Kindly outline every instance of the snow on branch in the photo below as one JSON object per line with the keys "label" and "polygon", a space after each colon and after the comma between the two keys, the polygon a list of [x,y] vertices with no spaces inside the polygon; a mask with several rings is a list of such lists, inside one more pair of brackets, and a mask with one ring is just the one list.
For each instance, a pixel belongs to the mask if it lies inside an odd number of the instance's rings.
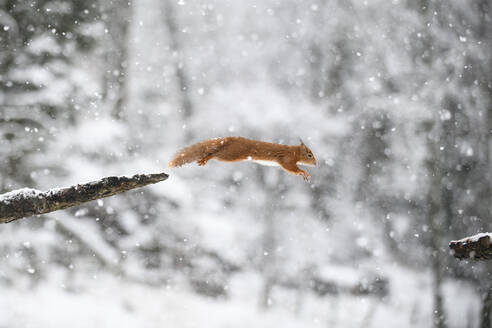
{"label": "snow on branch", "polygon": [[6,223],[29,216],[42,214],[75,206],[90,201],[110,196],[130,190],[159,182],[167,179],[168,175],[164,173],[156,174],[138,174],[131,177],[123,176],[118,177],[114,176],[104,178],[100,180],[69,187],[52,189],[43,192],[35,189],[25,188],[13,191],[0,195],[0,223]]}
{"label": "snow on branch", "polygon": [[461,259],[467,259],[469,258],[477,260],[488,260],[492,259],[492,246],[491,239],[492,233],[481,233],[476,235],[453,241],[449,242],[449,246],[453,253],[454,257]]}

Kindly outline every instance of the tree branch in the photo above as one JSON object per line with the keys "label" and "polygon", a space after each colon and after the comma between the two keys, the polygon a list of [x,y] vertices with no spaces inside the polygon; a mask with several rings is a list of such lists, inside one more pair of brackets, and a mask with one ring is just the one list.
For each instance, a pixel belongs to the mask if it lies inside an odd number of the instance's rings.
{"label": "tree branch", "polygon": [[124,176],[116,177],[107,177],[100,180],[65,188],[51,189],[43,192],[35,189],[26,188],[13,191],[0,195],[0,223],[6,223],[29,216],[42,214],[75,206],[90,201],[110,196],[130,190],[159,182],[167,179],[168,175],[164,173],[156,174],[140,174],[129,177]]}
{"label": "tree branch", "polygon": [[476,260],[488,260],[492,259],[492,252],[491,233],[481,233],[476,235],[453,241],[449,242],[449,246],[453,253],[454,257],[461,259],[466,259],[470,258]]}

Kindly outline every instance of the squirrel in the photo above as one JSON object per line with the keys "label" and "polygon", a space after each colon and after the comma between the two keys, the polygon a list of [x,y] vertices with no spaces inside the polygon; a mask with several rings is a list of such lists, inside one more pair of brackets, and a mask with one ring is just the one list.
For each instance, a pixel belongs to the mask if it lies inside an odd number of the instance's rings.
{"label": "squirrel", "polygon": [[261,164],[268,165],[279,166],[287,172],[296,175],[300,175],[308,182],[310,175],[298,167],[297,164],[315,166],[316,160],[311,150],[300,140],[300,145],[292,146],[253,140],[241,137],[224,137],[205,140],[194,144],[181,150],[175,154],[173,158],[168,164],[168,168],[178,167],[191,162],[196,161],[199,166],[204,166],[209,160],[214,159],[225,162],[235,162],[249,160],[257,162]]}

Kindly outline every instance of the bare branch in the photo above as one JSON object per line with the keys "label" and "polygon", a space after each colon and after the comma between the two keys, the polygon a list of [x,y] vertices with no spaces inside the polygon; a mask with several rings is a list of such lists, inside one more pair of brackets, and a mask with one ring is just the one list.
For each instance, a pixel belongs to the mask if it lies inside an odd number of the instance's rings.
{"label": "bare branch", "polygon": [[168,175],[164,173],[156,174],[140,174],[129,177],[124,176],[116,177],[107,177],[100,180],[65,188],[52,189],[44,192],[38,190],[26,188],[10,192],[0,195],[0,223],[7,223],[25,217],[42,214],[79,205],[86,202],[110,196],[130,190],[159,182],[167,179]]}
{"label": "bare branch", "polygon": [[466,237],[462,239],[449,242],[449,246],[453,253],[454,257],[461,259],[466,259],[470,258],[476,260],[488,260],[492,259],[492,254],[491,233],[481,233],[474,236]]}

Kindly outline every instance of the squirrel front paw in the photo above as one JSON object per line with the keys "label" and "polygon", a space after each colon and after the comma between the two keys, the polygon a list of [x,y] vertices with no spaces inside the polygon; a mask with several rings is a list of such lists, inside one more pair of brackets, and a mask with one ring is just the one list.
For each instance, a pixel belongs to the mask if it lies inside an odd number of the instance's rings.
{"label": "squirrel front paw", "polygon": [[310,180],[310,176],[307,172],[303,171],[302,170],[299,174],[302,176],[305,181],[309,181]]}

